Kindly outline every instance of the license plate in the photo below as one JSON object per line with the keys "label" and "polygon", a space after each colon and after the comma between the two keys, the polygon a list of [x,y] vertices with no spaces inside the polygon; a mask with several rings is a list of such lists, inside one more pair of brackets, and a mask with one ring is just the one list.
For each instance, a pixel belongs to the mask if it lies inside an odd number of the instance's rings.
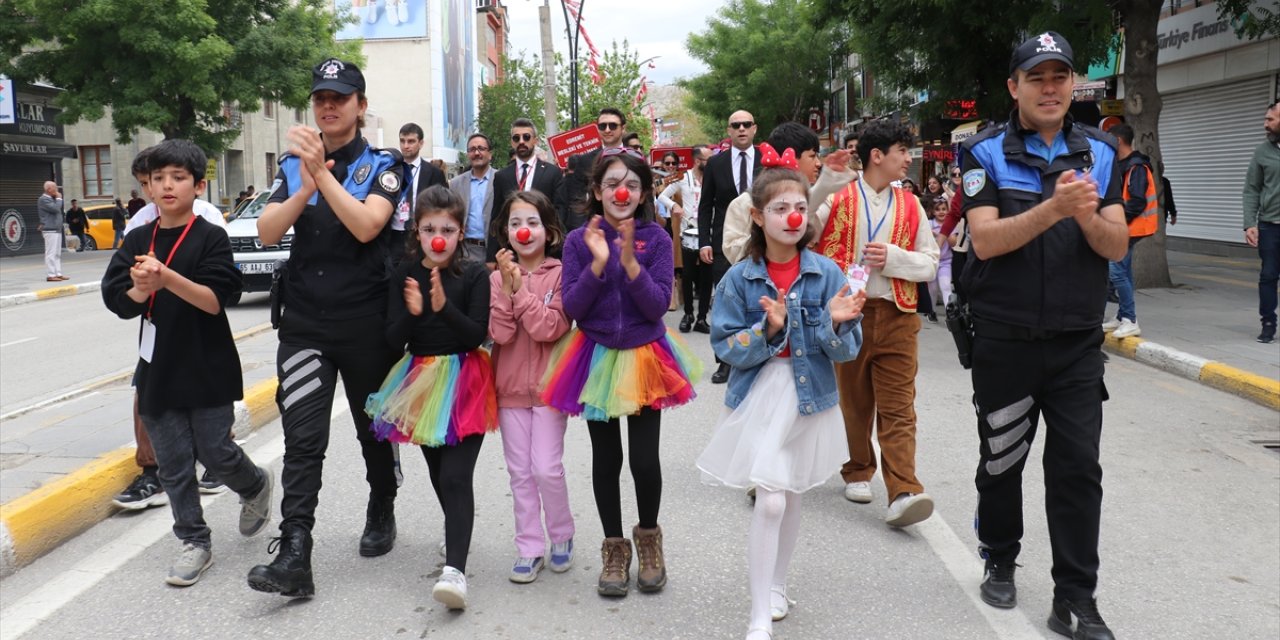
{"label": "license plate", "polygon": [[269,274],[274,272],[274,262],[263,262],[261,263],[242,263],[236,266],[245,274]]}

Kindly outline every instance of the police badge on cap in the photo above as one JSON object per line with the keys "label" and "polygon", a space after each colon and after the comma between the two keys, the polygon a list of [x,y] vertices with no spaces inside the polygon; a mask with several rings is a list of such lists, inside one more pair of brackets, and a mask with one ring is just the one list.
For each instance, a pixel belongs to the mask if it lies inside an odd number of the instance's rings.
{"label": "police badge on cap", "polygon": [[1013,54],[1010,65],[1010,74],[1016,69],[1027,71],[1044,62],[1054,60],[1063,62],[1070,69],[1074,70],[1073,51],[1071,46],[1064,37],[1055,32],[1049,31],[1035,36],[1025,41],[1016,48]]}
{"label": "police badge on cap", "polygon": [[313,67],[313,77],[312,94],[322,90],[328,90],[344,95],[365,91],[365,80],[359,68],[354,64],[335,58],[331,58]]}

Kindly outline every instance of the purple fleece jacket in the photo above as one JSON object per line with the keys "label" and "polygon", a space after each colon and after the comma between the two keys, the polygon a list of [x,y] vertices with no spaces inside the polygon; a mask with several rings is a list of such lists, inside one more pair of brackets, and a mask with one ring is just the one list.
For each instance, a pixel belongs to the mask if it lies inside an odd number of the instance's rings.
{"label": "purple fleece jacket", "polygon": [[583,239],[585,227],[576,229],[569,233],[563,250],[562,291],[564,311],[591,340],[608,348],[627,349],[651,343],[664,335],[666,329],[663,319],[671,299],[674,276],[672,241],[666,230],[654,222],[637,223],[635,234],[635,252],[642,269],[634,281],[628,281],[625,270],[620,263],[620,249],[614,244],[619,235],[606,221],[600,225],[611,248],[610,256],[602,276],[598,278],[591,272],[592,254]]}

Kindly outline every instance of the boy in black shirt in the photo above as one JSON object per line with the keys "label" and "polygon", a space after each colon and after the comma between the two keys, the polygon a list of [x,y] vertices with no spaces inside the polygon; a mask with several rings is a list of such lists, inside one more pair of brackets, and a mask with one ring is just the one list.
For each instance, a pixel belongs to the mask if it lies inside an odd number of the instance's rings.
{"label": "boy in black shirt", "polygon": [[195,145],[185,140],[168,140],[152,148],[147,161],[152,195],[160,216],[155,222],[129,232],[108,266],[101,286],[106,307],[124,319],[142,316],[136,382],[142,419],[153,445],[159,467],[159,479],[168,495],[175,521],[174,534],[183,542],[183,548],[165,580],[175,586],[193,585],[212,562],[210,530],[203,518],[195,472],[197,459],[241,497],[240,532],[246,536],[256,535],[269,524],[273,478],[267,470],[257,467],[228,435],[234,418],[233,403],[243,397],[240,361],[224,309],[224,302],[241,288],[241,275],[234,265],[228,237],[221,229],[194,214],[193,201],[204,189],[205,154]]}

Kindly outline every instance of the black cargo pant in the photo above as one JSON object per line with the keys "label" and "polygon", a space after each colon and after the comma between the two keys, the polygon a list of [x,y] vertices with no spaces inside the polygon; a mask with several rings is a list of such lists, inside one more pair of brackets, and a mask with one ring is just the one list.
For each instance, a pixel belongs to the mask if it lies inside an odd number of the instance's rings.
{"label": "black cargo pant", "polygon": [[1023,531],[1022,474],[1042,414],[1046,425],[1043,460],[1047,518],[1052,550],[1055,598],[1092,598],[1097,583],[1099,530],[1102,493],[1099,449],[1102,420],[1102,402],[1108,398],[1103,380],[1102,335],[1101,328],[1045,335],[975,320],[972,376],[980,442],[980,460],[975,481],[979,496],[975,525],[983,557],[1011,563],[1018,555]]}
{"label": "black cargo pant", "polygon": [[282,477],[281,530],[294,524],[313,529],[325,454],[329,442],[330,420],[337,378],[340,373],[363,456],[371,495],[394,497],[397,490],[395,451],[390,443],[377,441],[370,429],[371,419],[363,410],[368,396],[378,390],[398,356],[386,343],[384,317],[380,313],[349,320],[327,321],[301,317],[286,310],[280,327],[277,360],[279,386],[276,398],[280,411],[285,443]]}

